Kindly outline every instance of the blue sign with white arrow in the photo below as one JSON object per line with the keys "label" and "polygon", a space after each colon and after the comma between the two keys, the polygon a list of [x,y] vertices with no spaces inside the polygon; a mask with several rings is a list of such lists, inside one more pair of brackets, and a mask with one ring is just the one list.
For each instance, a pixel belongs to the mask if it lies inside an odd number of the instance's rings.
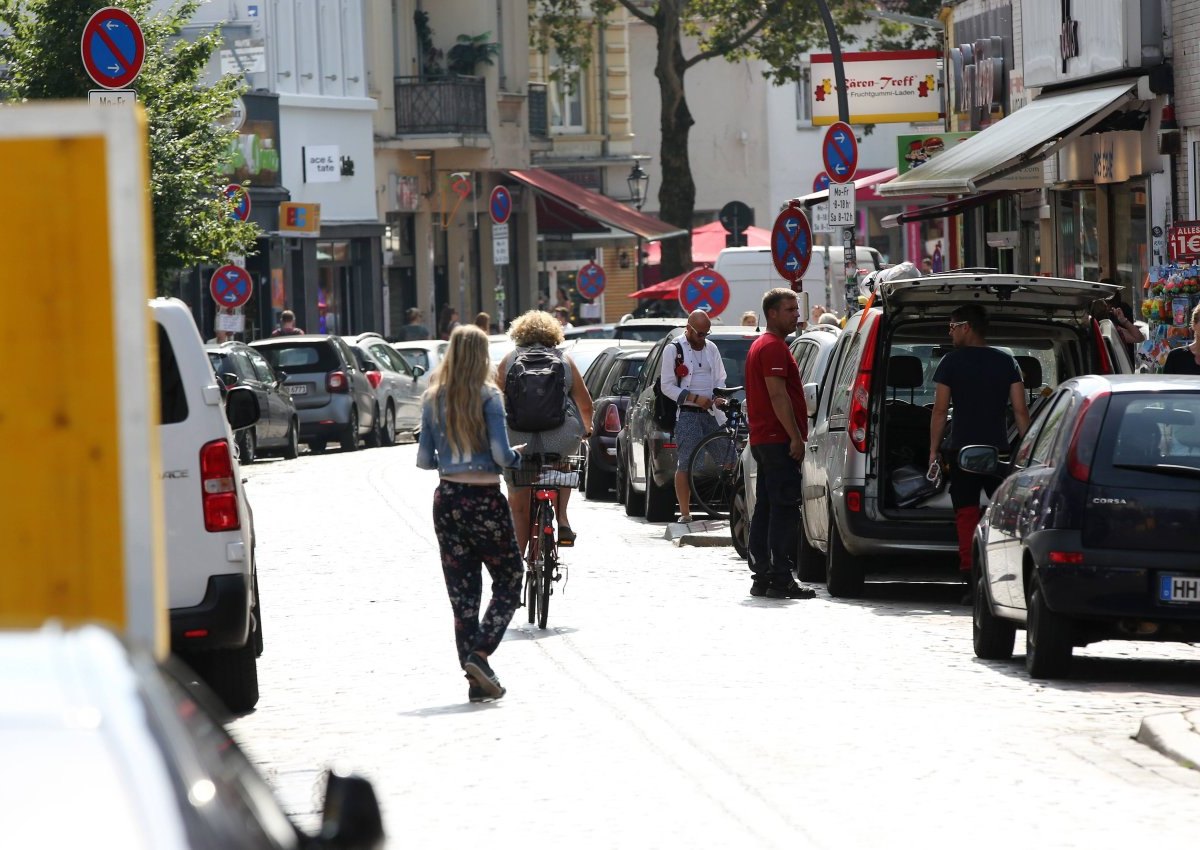
{"label": "blue sign with white arrow", "polygon": [[836,122],[827,129],[822,145],[822,155],[826,172],[830,180],[835,183],[846,183],[852,180],[857,169],[858,159],[857,141],[851,127],[843,122]]}

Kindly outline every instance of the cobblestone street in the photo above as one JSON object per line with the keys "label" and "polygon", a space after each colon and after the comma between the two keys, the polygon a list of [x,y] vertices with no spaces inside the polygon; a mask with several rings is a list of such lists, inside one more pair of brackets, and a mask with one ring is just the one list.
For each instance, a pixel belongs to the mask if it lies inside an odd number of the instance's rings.
{"label": "cobblestone street", "polygon": [[520,609],[493,663],[509,694],[496,704],[469,705],[457,659],[429,510],[437,476],[414,468],[415,446],[258,463],[245,469],[255,515],[265,637],[259,709],[231,726],[304,826],[316,825],[315,784],[322,764],[342,759],[375,782],[394,847],[883,847],[1193,847],[1200,827],[1200,775],[1131,740],[1143,716],[1200,706],[1200,650],[1189,646],[1106,643],[1079,650],[1072,681],[1031,683],[1019,655],[1010,662],[981,662],[972,655],[969,609],[956,605],[961,589],[943,584],[877,583],[864,601],[785,601],[750,598],[746,567],[731,548],[678,548],[662,538],[663,527],[629,519],[617,504],[572,501],[577,548],[564,554],[570,578],[552,601],[548,631],[528,626]]}

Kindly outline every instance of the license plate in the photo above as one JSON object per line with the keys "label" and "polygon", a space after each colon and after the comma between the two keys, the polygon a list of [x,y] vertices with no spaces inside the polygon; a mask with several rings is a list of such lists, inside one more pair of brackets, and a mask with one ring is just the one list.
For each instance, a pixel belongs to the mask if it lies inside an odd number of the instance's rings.
{"label": "license plate", "polygon": [[1175,575],[1159,575],[1159,600],[1168,602],[1200,603],[1200,577]]}
{"label": "license plate", "polygon": [[290,395],[304,395],[308,393],[308,385],[286,385],[286,389]]}

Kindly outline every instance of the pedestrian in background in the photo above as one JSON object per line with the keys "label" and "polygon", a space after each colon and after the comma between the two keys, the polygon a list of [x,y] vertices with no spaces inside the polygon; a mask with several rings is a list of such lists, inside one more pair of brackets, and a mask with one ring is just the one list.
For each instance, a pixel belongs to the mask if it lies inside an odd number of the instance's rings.
{"label": "pedestrian in background", "polygon": [[400,341],[431,339],[430,330],[422,323],[423,316],[420,310],[414,307],[410,307],[405,312],[405,325],[401,328]]}
{"label": "pedestrian in background", "polygon": [[484,331],[485,334],[490,332],[490,315],[486,312],[478,312],[474,320],[474,325]]}
{"label": "pedestrian in background", "polygon": [[1193,340],[1189,345],[1171,350],[1166,359],[1162,370],[1164,374],[1200,375],[1200,304],[1192,310],[1190,318]]}
{"label": "pedestrian in background", "polygon": [[[498,484],[501,470],[519,465],[519,448],[510,445],[501,393],[494,381],[487,335],[474,326],[462,326],[453,331],[441,368],[434,371],[423,400],[417,467],[439,471],[440,480],[434,495],[433,517],[446,587],[453,612],[458,661],[469,681],[468,699],[474,703],[502,697],[505,692],[488,659],[495,652],[519,603],[524,569],[516,541],[511,510]],[[481,565],[487,569],[492,581],[492,596],[481,620],[479,614],[482,589]]]}
{"label": "pedestrian in background", "polygon": [[448,340],[453,331],[459,326],[459,315],[457,310],[447,305],[443,308],[439,324],[439,336],[441,339]]}
{"label": "pedestrian in background", "polygon": [[816,592],[799,586],[792,575],[797,544],[797,528],[800,520],[801,468],[807,434],[808,417],[799,370],[784,339],[796,329],[801,314],[795,293],[789,289],[777,288],[766,292],[761,307],[766,319],[766,331],[751,345],[745,365],[746,398],[751,452],[757,464],[756,501],[749,532],[749,561],[752,574],[751,596],[775,598],[804,599],[813,598]]}
{"label": "pedestrian in background", "polygon": [[813,325],[819,324],[822,316],[828,312],[822,305],[813,306],[810,311],[809,323]]}
{"label": "pedestrian in background", "polygon": [[758,323],[757,313],[754,311],[745,311],[741,319],[741,325],[748,327],[757,327]]}
{"label": "pedestrian in background", "polygon": [[301,329],[296,327],[296,318],[294,312],[289,309],[284,309],[280,315],[280,325],[270,334],[274,337],[292,335],[300,335],[305,332]]}
{"label": "pedestrian in background", "polygon": [[663,395],[677,402],[678,412],[673,437],[676,444],[677,469],[673,480],[682,523],[690,523],[690,481],[688,469],[692,454],[703,438],[719,428],[717,408],[725,403],[716,399],[713,392],[716,387],[726,387],[726,370],[719,349],[708,337],[711,330],[711,319],[702,309],[689,314],[682,339],[676,338],[661,358],[660,385]]}
{"label": "pedestrian in background", "polygon": [[933,263],[932,259],[928,257],[924,257],[921,261],[921,272],[924,277],[933,274]]}

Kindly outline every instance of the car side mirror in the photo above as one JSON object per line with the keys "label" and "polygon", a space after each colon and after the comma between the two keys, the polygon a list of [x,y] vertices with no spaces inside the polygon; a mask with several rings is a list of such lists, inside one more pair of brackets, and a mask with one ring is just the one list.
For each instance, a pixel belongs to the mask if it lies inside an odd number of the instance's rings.
{"label": "car side mirror", "polygon": [[999,469],[999,454],[995,447],[983,445],[971,445],[961,449],[958,456],[958,464],[961,469],[968,472],[983,474],[996,474]]}
{"label": "car side mirror", "polygon": [[278,381],[281,383],[285,382],[289,376],[289,374],[286,370],[280,369],[275,369]]}
{"label": "car side mirror", "polygon": [[220,374],[220,379],[226,388],[231,387],[237,384],[238,380],[238,376],[235,373],[225,372]]}
{"label": "car side mirror", "polygon": [[258,399],[253,390],[246,387],[230,387],[227,392],[225,400],[226,417],[231,427],[235,431],[250,427],[259,421],[261,414]]}
{"label": "car side mirror", "polygon": [[615,391],[618,396],[631,396],[637,388],[639,378],[636,376],[629,375],[620,377],[615,384]]}
{"label": "car side mirror", "polygon": [[803,385],[803,395],[807,412],[810,418],[815,417],[818,399],[818,385],[815,383],[808,383]]}
{"label": "car side mirror", "polygon": [[379,804],[371,783],[366,779],[355,774],[345,772],[339,768],[331,768],[326,775],[326,788],[320,835],[320,846],[348,850],[374,850],[383,846],[385,837]]}
{"label": "car side mirror", "polygon": [[411,365],[410,367],[413,374],[415,380],[419,378],[424,375],[426,370],[423,366],[419,365]]}

